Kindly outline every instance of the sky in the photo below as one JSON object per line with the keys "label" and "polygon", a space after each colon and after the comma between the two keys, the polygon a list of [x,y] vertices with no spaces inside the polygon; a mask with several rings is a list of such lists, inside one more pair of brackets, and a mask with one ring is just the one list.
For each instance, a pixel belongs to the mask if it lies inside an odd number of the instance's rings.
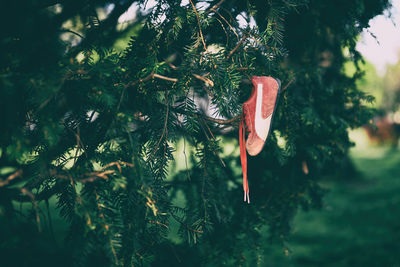
{"label": "sky", "polygon": [[[392,0],[392,7],[388,13],[387,11],[382,15],[380,15],[372,19],[369,24],[371,26],[367,29],[364,29],[359,42],[357,45],[357,49],[366,59],[368,61],[375,65],[379,74],[384,74],[386,64],[396,64],[400,59],[400,0]],[[371,34],[371,33],[377,37],[377,40]],[[389,13],[391,13],[391,17],[388,17]]]}

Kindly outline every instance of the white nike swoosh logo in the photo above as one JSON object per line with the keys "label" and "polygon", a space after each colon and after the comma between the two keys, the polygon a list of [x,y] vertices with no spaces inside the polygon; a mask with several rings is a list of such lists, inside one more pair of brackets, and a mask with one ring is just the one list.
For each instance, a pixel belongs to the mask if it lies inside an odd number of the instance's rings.
{"label": "white nike swoosh logo", "polygon": [[269,130],[271,122],[272,114],[265,119],[262,116],[262,109],[263,89],[263,84],[257,84],[257,96],[256,103],[255,122],[255,126],[256,134],[264,141],[266,140]]}

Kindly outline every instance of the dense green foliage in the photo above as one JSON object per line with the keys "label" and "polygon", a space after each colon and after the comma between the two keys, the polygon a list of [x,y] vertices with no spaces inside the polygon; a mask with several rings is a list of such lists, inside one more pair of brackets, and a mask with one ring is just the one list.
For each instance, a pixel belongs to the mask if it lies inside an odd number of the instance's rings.
{"label": "dense green foliage", "polygon": [[[359,62],[360,56],[355,50],[356,37],[374,15],[381,14],[388,4],[386,0],[320,1],[293,0],[277,1],[190,1],[184,4],[173,0],[158,1],[154,8],[137,14],[136,21],[123,30],[117,30],[118,18],[135,2],[143,11],[146,1],[52,1],[46,4],[34,0],[10,2],[0,11],[0,90],[1,145],[0,172],[1,259],[10,266],[55,265],[107,266],[160,265],[244,265],[267,264],[268,260],[261,262],[262,244],[271,239],[284,247],[292,219],[298,208],[319,207],[323,193],[317,182],[325,174],[332,174],[351,146],[346,130],[367,122],[373,112],[363,105],[372,99],[356,89],[355,82],[361,73],[348,77],[342,72],[345,61]],[[284,85],[273,125],[273,131],[261,155],[249,160],[250,206],[243,203],[238,154],[221,153],[225,144],[236,142],[241,105],[250,94],[249,79],[253,74],[278,77]],[[48,211],[53,199],[69,229],[61,246],[54,246],[52,239],[53,224]],[[113,44],[131,29],[137,30],[122,52],[112,51]],[[184,144],[184,155],[173,154],[178,142]],[[185,162],[184,170],[177,169],[174,156]],[[171,237],[171,229],[179,225],[178,236]],[[345,46],[350,53],[347,57],[342,53]],[[267,238],[263,233],[266,227],[270,231]],[[29,207],[19,203],[32,203]]]}

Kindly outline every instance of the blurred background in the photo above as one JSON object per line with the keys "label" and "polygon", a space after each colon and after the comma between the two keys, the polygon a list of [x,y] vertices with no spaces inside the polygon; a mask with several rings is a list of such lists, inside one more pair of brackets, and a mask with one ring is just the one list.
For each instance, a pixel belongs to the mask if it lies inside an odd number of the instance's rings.
{"label": "blurred background", "polygon": [[[327,189],[322,210],[300,211],[293,224],[293,237],[286,251],[287,257],[280,257],[281,248],[271,247],[271,256],[278,265],[285,266],[372,266],[399,266],[400,235],[400,154],[398,141],[400,136],[400,0],[393,0],[391,9],[371,20],[368,28],[363,31],[357,45],[357,50],[363,55],[365,62],[362,66],[365,76],[358,81],[359,88],[375,97],[375,102],[371,105],[378,111],[373,120],[374,126],[366,126],[348,132],[355,145],[350,151],[350,156],[355,172],[339,181],[323,181],[323,187]],[[348,64],[345,71],[350,74],[356,69],[352,64]]]}

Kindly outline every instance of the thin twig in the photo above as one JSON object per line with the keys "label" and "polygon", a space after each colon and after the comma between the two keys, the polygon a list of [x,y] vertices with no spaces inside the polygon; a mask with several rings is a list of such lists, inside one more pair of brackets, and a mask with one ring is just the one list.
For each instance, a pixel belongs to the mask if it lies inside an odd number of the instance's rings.
{"label": "thin twig", "polygon": [[36,216],[36,220],[39,233],[40,231],[41,233],[41,225],[40,221],[39,210],[37,202],[36,202],[34,194],[27,189],[25,188],[21,188],[20,190],[23,194],[28,196],[30,198],[33,205],[35,209]]}
{"label": "thin twig", "polygon": [[[110,226],[106,223],[104,214],[102,210],[102,205],[100,202],[100,200],[99,195],[98,195],[96,190],[94,190],[95,197],[99,213],[99,217],[102,219],[104,226],[105,229],[108,233],[109,227]],[[111,250],[113,254],[116,265],[119,265],[118,257],[113,244],[111,238],[109,238],[110,246]]]}
{"label": "thin twig", "polygon": [[117,162],[116,160],[115,162],[113,162],[109,163],[101,168],[101,170],[103,170],[107,168],[116,165],[120,173],[122,172],[121,165],[124,165],[129,167],[133,167],[135,166],[131,163],[126,162],[122,161]]}
{"label": "thin twig", "polygon": [[283,87],[281,91],[283,92],[284,91],[291,85],[291,83],[295,81],[295,77],[293,78]]}
{"label": "thin twig", "polygon": [[220,1],[212,7],[205,12],[205,14],[208,14],[212,12],[215,12],[217,8],[220,8],[218,7],[222,5],[221,4],[226,0],[222,0]]}
{"label": "thin twig", "polygon": [[[138,81],[129,82],[129,83],[124,85],[125,88],[132,87],[139,83],[141,83],[149,80],[153,78],[154,72],[153,70],[151,73],[144,78],[143,79],[139,79]],[[122,100],[122,96],[121,94],[120,103]]]}
{"label": "thin twig", "polygon": [[[208,84],[212,87],[214,86],[214,82],[208,78],[207,77],[192,73],[192,76]],[[160,76],[165,79],[171,81],[177,82],[178,80],[179,79],[166,77],[160,75],[154,74],[154,77],[158,76]],[[167,61],[165,61],[173,70],[177,70],[178,68],[178,67]],[[157,77],[159,78],[161,77]]]}
{"label": "thin twig", "polygon": [[233,32],[236,36],[239,41],[239,36],[236,31],[233,27],[225,18],[226,17],[224,17],[218,12],[215,13],[219,16],[219,17],[225,21],[225,23],[227,23],[229,27]]}
{"label": "thin twig", "polygon": [[138,79],[140,80],[137,82],[134,83],[149,81],[147,80],[149,80],[153,78],[154,76],[154,71],[152,71],[149,75],[142,79]]}
{"label": "thin twig", "polygon": [[115,170],[107,170],[102,172],[98,171],[89,173],[88,176],[94,176],[99,177],[104,179],[108,179],[108,174],[112,174],[115,173]]}
{"label": "thin twig", "polygon": [[226,46],[228,45],[229,37],[224,25],[223,24],[217,17],[216,20],[220,23],[221,27],[223,30],[226,36]]}
{"label": "thin twig", "polygon": [[8,178],[4,180],[0,180],[0,187],[6,186],[7,185],[14,179],[18,177],[22,176],[23,172],[22,169],[20,169],[16,171],[12,174],[7,177]]}
{"label": "thin twig", "polygon": [[[212,87],[214,86],[214,82],[211,80],[203,76],[198,75],[196,74],[192,74],[195,78],[200,80],[208,84]],[[209,90],[208,91],[207,87],[202,87],[206,92],[212,99],[214,98],[214,94]]]}
{"label": "thin twig", "polygon": [[207,51],[207,47],[205,42],[204,39],[203,34],[201,28],[199,16],[195,6],[192,1],[193,0],[189,0],[191,4],[196,16],[199,29],[200,36],[204,47],[204,50]]}
{"label": "thin twig", "polygon": [[[80,129],[78,124],[77,129],[77,133],[74,133],[74,134],[76,137],[77,143],[77,147],[75,153],[73,166],[75,166],[76,162],[77,162],[78,156],[77,156],[80,149],[81,148],[84,152],[87,158],[87,154],[83,144],[80,137]],[[71,131],[73,132],[72,129]]]}
{"label": "thin twig", "polygon": [[211,137],[215,140],[216,140],[214,135],[208,125],[204,120],[203,118],[203,122],[206,126],[208,130],[211,135]]}
{"label": "thin twig", "polygon": [[169,229],[169,227],[165,224],[158,221],[150,220],[149,219],[149,223],[156,224],[160,225],[166,228],[167,229]]}
{"label": "thin twig", "polygon": [[103,177],[93,176],[90,177],[78,180],[77,181],[83,184],[86,183],[91,183],[97,180],[104,179]]}
{"label": "thin twig", "polygon": [[237,116],[229,119],[218,119],[210,117],[200,113],[193,112],[187,111],[187,112],[177,108],[172,107],[175,112],[186,115],[188,113],[198,118],[202,118],[206,120],[211,121],[215,123],[226,125],[234,124],[234,122],[240,120],[241,116]]}
{"label": "thin twig", "polygon": [[84,36],[77,32],[67,29],[62,29],[59,31],[64,32],[68,32],[78,36],[83,39],[86,38]]}
{"label": "thin twig", "polygon": [[98,195],[96,190],[94,190],[95,197],[97,206],[99,212],[99,216],[103,221],[105,224],[104,217],[105,219],[104,214],[102,210],[101,205],[101,204],[99,200],[100,200],[99,195]]}
{"label": "thin twig", "polygon": [[[167,65],[170,65],[168,66],[172,68],[170,69],[176,70],[180,69],[178,68],[180,67],[176,66],[173,64],[167,61],[165,61]],[[236,68],[236,70],[241,71],[249,70],[251,68],[245,67],[238,67],[240,68]],[[203,76],[202,76],[202,77],[206,78]],[[194,75],[196,74],[191,74]]]}
{"label": "thin twig", "polygon": [[43,109],[52,99],[54,96],[53,95],[48,98],[42,103],[41,104],[38,109],[39,110]]}
{"label": "thin twig", "polygon": [[170,62],[169,61],[165,61],[167,65],[173,69],[173,70],[177,70],[179,68]]}
{"label": "thin twig", "polygon": [[237,116],[230,119],[225,119],[227,120],[222,119],[218,119],[203,115],[202,117],[206,120],[214,122],[220,124],[232,124],[237,121],[240,120],[241,116]]}
{"label": "thin twig", "polygon": [[[200,125],[206,137],[209,141],[211,141],[209,136],[207,134],[202,124],[204,124],[207,128],[213,140],[216,141],[216,140],[211,130],[207,124],[204,120],[205,119],[201,119],[201,121]],[[214,152],[213,150],[214,155],[218,158],[223,166],[224,167],[226,168],[226,165],[222,159],[215,150]]]}
{"label": "thin twig", "polygon": [[[110,178],[107,175],[115,173],[115,170],[108,170],[104,171],[99,171],[87,173],[84,174],[88,177],[80,179],[76,179],[76,181],[82,183],[93,182],[97,180],[102,179],[106,180]],[[53,174],[54,177],[67,180],[70,180],[71,184],[74,184],[74,180],[71,176],[62,174]]]}
{"label": "thin twig", "polygon": [[[133,167],[135,166],[131,163],[126,162],[122,161],[118,161],[120,162],[111,162],[104,166],[98,171],[91,172],[83,174],[87,177],[80,179],[75,179],[75,181],[82,183],[93,182],[102,179],[106,180],[109,179],[108,175],[113,174],[117,171],[113,170],[104,170],[112,166],[116,166],[119,172],[121,173],[122,171],[121,165],[127,166],[129,167]],[[53,170],[50,170],[49,175],[62,179],[69,180],[73,183],[73,180],[71,176],[60,173],[57,173],[56,169],[51,169]]]}
{"label": "thin twig", "polygon": [[[169,81],[173,82],[177,82],[178,80],[177,78],[173,78],[164,76],[159,74],[155,74],[153,70],[150,74],[145,77],[145,78],[134,81],[124,85],[125,88],[132,87],[139,83],[142,83],[155,78]],[[123,102],[122,101],[123,94],[121,94],[120,102]],[[118,105],[118,109],[120,104],[120,103]]]}
{"label": "thin twig", "polygon": [[192,228],[188,225],[180,220],[177,216],[172,213],[170,213],[173,218],[179,223],[186,227],[188,230],[198,233],[202,233],[204,232],[200,230],[196,230]]}
{"label": "thin twig", "polygon": [[207,84],[208,84],[212,87],[214,86],[214,82],[211,80],[203,76],[198,75],[196,74],[192,74],[194,77],[206,83]]}
{"label": "thin twig", "polygon": [[232,51],[231,50],[227,57],[228,60],[238,49],[248,37],[247,35],[244,35],[237,44]]}
{"label": "thin twig", "polygon": [[153,74],[153,77],[156,78],[169,81],[173,82],[177,82],[179,80],[176,78],[172,78],[164,76],[157,74]]}
{"label": "thin twig", "polygon": [[127,87],[124,86],[123,90],[122,90],[120,98],[117,106],[116,112],[117,114],[119,110],[123,100],[125,93],[125,92],[127,88]]}

